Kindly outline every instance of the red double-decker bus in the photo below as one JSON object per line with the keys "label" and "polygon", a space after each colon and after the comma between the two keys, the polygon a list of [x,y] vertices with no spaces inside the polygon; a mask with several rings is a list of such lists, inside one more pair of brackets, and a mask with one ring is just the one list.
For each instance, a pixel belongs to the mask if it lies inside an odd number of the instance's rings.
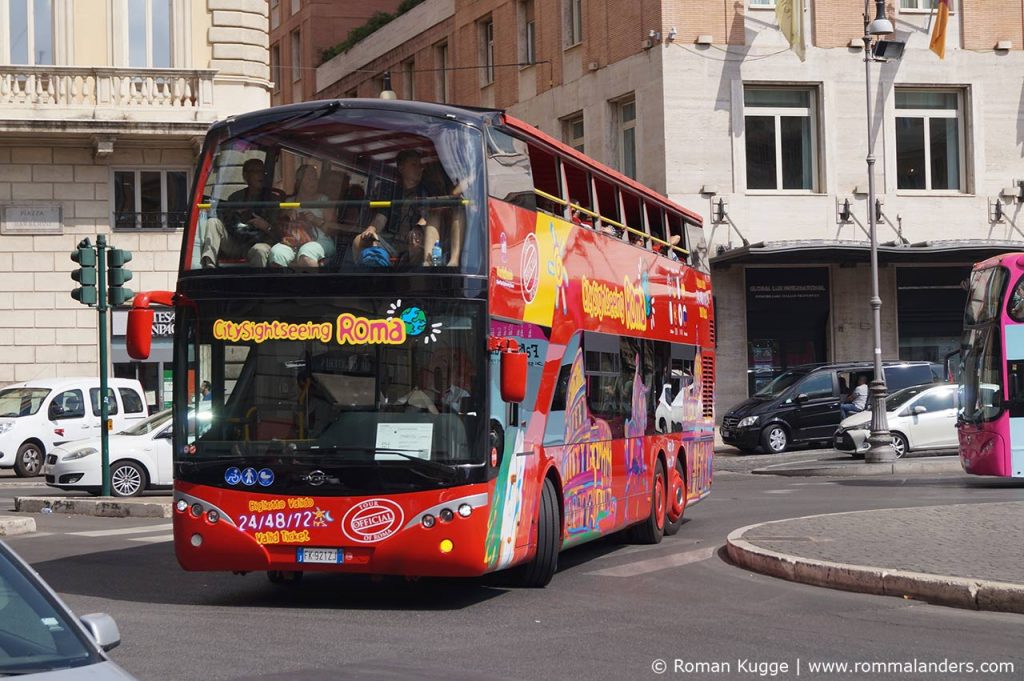
{"label": "red double-decker bus", "polygon": [[309,570],[416,576],[473,576],[517,566],[521,584],[542,587],[552,579],[560,550],[624,529],[638,542],[655,543],[679,530],[685,508],[709,494],[712,476],[714,380],[714,312],[700,217],[500,111],[382,100],[334,100],[279,107],[232,118],[212,126],[201,154],[176,291],[137,294],[129,322],[129,352],[146,356],[152,303],[174,306],[174,534],[177,559],[186,570],[266,571],[273,582],[294,578]]}

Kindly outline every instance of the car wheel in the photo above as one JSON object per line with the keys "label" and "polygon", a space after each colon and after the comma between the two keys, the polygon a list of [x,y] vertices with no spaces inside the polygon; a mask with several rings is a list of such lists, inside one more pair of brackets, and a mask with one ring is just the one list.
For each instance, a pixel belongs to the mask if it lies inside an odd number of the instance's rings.
{"label": "car wheel", "polygon": [[901,433],[895,432],[891,432],[891,443],[897,459],[901,458],[910,450],[906,439]]}
{"label": "car wheel", "polygon": [[17,451],[14,467],[15,472],[18,477],[30,477],[38,475],[42,467],[44,454],[42,449],[38,444],[31,442],[26,442]]}
{"label": "car wheel", "polygon": [[783,426],[777,424],[773,424],[764,429],[761,436],[762,445],[767,453],[777,454],[786,451],[788,444],[788,434],[786,430]]}
{"label": "car wheel", "polygon": [[139,496],[146,488],[148,482],[146,473],[140,465],[130,461],[119,461],[112,466],[110,472],[110,485],[113,496],[118,497],[130,497]]}

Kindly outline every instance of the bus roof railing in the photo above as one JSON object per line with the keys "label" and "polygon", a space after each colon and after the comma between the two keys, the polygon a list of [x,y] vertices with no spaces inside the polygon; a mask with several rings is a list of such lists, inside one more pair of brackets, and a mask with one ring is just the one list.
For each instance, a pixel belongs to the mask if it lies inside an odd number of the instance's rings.
{"label": "bus roof railing", "polygon": [[649,240],[681,253],[685,255],[689,255],[689,251],[681,247],[673,245],[666,241],[609,218],[603,216],[582,206],[575,204],[536,188],[534,188],[535,194],[560,205],[569,207],[602,222],[618,228],[644,239]]}
{"label": "bus roof railing", "polygon": [[[462,198],[447,196],[443,197],[420,197],[412,199],[378,200],[359,199],[355,200],[316,200],[296,202],[292,201],[254,200],[235,201],[221,200],[217,201],[217,207],[229,209],[234,208],[273,207],[284,209],[350,207],[348,206],[378,208],[389,208],[393,206],[412,204],[427,204],[439,206],[463,206],[470,205],[471,200]],[[209,209],[213,208],[213,202],[203,202],[195,205],[200,209]]]}

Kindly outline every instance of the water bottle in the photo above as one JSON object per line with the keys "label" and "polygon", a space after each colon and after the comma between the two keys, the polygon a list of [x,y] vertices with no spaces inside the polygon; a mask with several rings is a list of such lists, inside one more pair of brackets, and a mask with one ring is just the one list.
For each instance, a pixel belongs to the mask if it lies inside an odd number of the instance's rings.
{"label": "water bottle", "polygon": [[437,267],[443,265],[442,261],[443,255],[442,249],[440,241],[436,241],[431,251],[431,260],[432,266]]}

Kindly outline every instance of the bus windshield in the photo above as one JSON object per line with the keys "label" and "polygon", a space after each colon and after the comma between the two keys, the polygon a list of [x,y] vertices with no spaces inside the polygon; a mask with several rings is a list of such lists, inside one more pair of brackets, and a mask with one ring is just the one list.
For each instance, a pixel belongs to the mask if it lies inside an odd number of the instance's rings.
{"label": "bus windshield", "polygon": [[483,140],[479,130],[459,122],[430,116],[332,103],[297,114],[287,110],[234,133],[230,125],[212,133],[201,165],[201,192],[194,240],[186,246],[190,268],[229,272],[244,268],[284,268],[323,272],[364,272],[376,274],[421,270],[478,274],[484,271],[484,221]]}
{"label": "bus windshield", "polygon": [[973,272],[970,282],[969,296],[965,310],[965,326],[971,326],[992,321],[997,318],[1000,308],[1007,278],[1007,273],[1004,268],[997,266]]}
{"label": "bus windshield", "polygon": [[[382,461],[401,465],[426,461],[454,466],[484,462],[484,372],[483,305],[479,302],[443,300],[345,299],[216,300],[200,302],[182,326],[179,347],[194,379],[185,398],[192,409],[209,404],[210,418],[187,421],[188,452],[176,452],[180,461],[215,459],[233,455],[262,456],[286,450],[316,465]],[[208,401],[194,388],[205,380],[211,384]]]}

